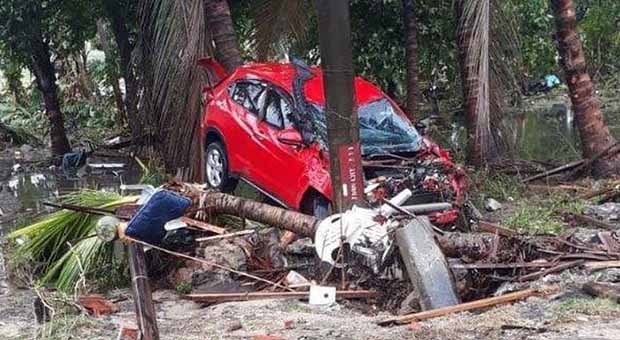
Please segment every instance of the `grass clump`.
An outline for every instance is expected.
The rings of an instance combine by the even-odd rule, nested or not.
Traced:
[[[518,202],[515,211],[504,220],[504,224],[508,227],[522,233],[530,235],[543,234],[558,234],[566,229],[565,224],[562,220],[561,213],[565,211],[573,213],[581,213],[585,205],[583,200],[574,199],[568,196],[561,195],[557,195],[542,199],[535,198],[531,199],[524,199]]]
[[[582,296],[580,297],[573,297],[566,300],[554,307],[556,314],[559,319],[573,319],[579,315],[597,316],[616,315],[620,313],[620,304],[614,300],[602,298],[594,298]]]
[[[494,174],[487,170],[482,170],[471,173],[470,177],[471,183],[471,197],[474,203],[478,207],[483,207],[486,199],[491,198],[498,200],[498,201],[517,200],[521,199],[523,192],[523,187],[519,180],[519,178],[515,176],[508,176],[500,174]]]

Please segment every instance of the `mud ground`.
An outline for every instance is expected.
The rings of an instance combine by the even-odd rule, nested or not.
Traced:
[[[610,269],[591,275],[578,272],[567,272],[557,275],[550,275],[530,285],[534,287],[559,287],[558,293],[544,297],[532,297],[527,300],[474,313],[467,312],[402,326],[380,327],[376,323],[390,315],[382,312],[372,315],[362,314],[350,301],[328,306],[311,306],[301,300],[269,300],[225,303],[205,307],[197,303],[181,300],[174,291],[158,291],[154,293],[161,339],[167,340],[230,339],[253,339],[266,335],[288,340],[362,339],[499,339],[558,340],[562,339],[603,340],[620,339],[620,304],[616,301],[588,297],[580,292],[580,285],[590,279],[609,281],[620,279],[620,270]],[[0,296],[0,339],[14,340],[23,339],[114,339],[121,325],[136,325],[131,298],[119,303],[120,312],[99,318],[80,314],[63,314],[54,316],[46,325],[37,325],[33,319],[32,305],[33,293],[24,289]],[[129,296],[129,291],[113,292],[110,297]],[[525,286],[510,285],[506,289],[519,289]]]

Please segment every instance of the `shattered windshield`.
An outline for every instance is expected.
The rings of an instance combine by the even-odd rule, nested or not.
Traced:
[[[401,152],[417,152],[420,148],[421,138],[416,129],[405,119],[396,112],[393,106],[385,97],[376,101],[368,103],[359,107],[358,109],[362,155],[370,155]],[[326,117],[323,108],[315,105],[316,110],[311,110],[314,119],[313,127],[320,142],[323,146],[327,146],[327,138]]]

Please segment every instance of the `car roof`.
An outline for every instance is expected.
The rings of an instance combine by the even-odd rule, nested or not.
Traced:
[[[292,94],[292,86],[296,72],[293,64],[289,63],[249,63],[239,67],[233,72],[231,80],[248,79],[263,80],[274,84],[284,89],[290,94]],[[361,105],[377,100],[383,97],[387,97],[377,86],[360,77],[356,77],[355,82],[356,104]],[[324,105],[325,101],[323,87],[323,83],[322,70],[318,67],[311,67],[311,72],[316,76],[306,82],[304,89],[307,100],[316,104]]]

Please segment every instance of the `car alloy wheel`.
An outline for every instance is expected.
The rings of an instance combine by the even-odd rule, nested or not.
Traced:
[[[222,184],[224,176],[224,162],[222,153],[216,148],[211,148],[207,154],[206,168],[207,178],[208,184],[213,188],[219,188]]]

